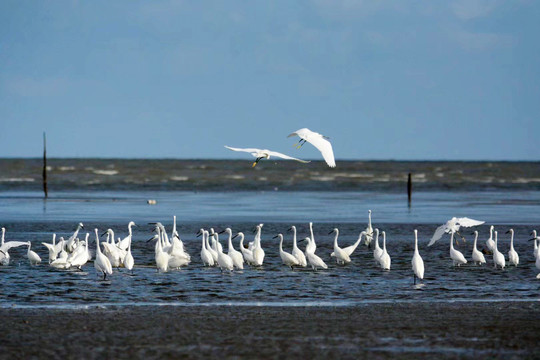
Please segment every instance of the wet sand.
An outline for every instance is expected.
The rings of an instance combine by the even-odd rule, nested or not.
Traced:
[[[117,359],[134,358],[321,358],[431,358],[540,358],[540,304],[536,302],[457,303],[419,303],[369,304],[351,307],[172,306],[134,306],[79,309],[22,308],[0,309],[0,359],[26,358],[113,358]]]

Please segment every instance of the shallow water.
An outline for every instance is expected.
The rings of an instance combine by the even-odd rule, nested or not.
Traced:
[[[55,192],[46,203],[33,191],[8,191],[0,194],[0,223],[7,228],[6,240],[32,240],[33,248],[45,261],[39,266],[28,266],[25,248],[12,249],[10,266],[0,266],[0,306],[73,306],[91,304],[271,304],[323,304],[351,305],[368,302],[407,301],[538,301],[540,284],[536,277],[531,241],[527,242],[531,230],[538,227],[540,210],[540,191],[505,191],[501,189],[497,191],[444,192],[440,191],[417,192],[409,209],[405,197],[394,193],[376,192],[281,192],[216,192],[138,191],[110,192],[98,191],[76,192]],[[46,248],[39,243],[51,241],[53,231],[59,236],[69,236],[80,220],[90,232],[97,226],[101,232],[110,227],[121,237],[127,235],[127,224],[132,219],[141,226],[135,229],[133,248],[136,267],[132,275],[124,269],[116,270],[109,281],[101,281],[90,262],[80,271],[66,271],[51,269],[46,265]],[[453,269],[448,254],[448,238],[443,238],[432,247],[425,247],[437,226],[453,216],[467,216],[495,224],[500,233],[500,250],[507,255],[510,237],[504,233],[512,226],[516,232],[515,247],[520,256],[520,266],[494,271],[490,256],[486,266],[467,265]],[[199,255],[200,241],[195,235],[200,227],[220,229],[227,227],[246,233],[247,241],[251,241],[253,226],[263,222],[262,245],[266,254],[263,268],[221,273],[218,268],[202,268]],[[366,226],[368,209],[373,209],[373,225],[387,232],[387,245],[392,261],[392,271],[383,271],[374,264],[371,250],[362,245],[352,256],[353,263],[338,267],[329,255],[332,250],[333,236],[328,234],[335,226],[340,229],[339,243],[343,246],[351,244]],[[152,235],[149,222],[160,221],[171,231],[172,215],[177,215],[180,235],[193,262],[183,269],[163,274],[157,273],[154,267],[153,245],[145,241]],[[297,226],[300,239],[308,235],[308,221],[313,221],[318,254],[329,266],[329,270],[291,269],[281,265],[275,233],[285,233],[285,249],[291,251],[291,235],[286,230],[293,224]],[[420,252],[425,261],[426,275],[422,285],[414,287],[410,265],[413,249],[413,229],[419,230]],[[467,242],[458,248],[470,259],[472,238],[466,229]],[[488,234],[489,225],[477,227],[481,234],[479,244],[484,244]],[[157,205],[147,205],[146,199],[157,199]],[[91,249],[95,251],[95,239],[91,233]]]

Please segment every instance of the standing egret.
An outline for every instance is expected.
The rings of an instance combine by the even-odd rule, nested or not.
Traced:
[[[375,247],[373,253],[374,260],[378,263],[381,256],[383,252],[379,245],[378,238],[379,240],[379,230],[377,227],[375,230]]]
[[[235,267],[238,269],[243,269],[244,258],[241,252],[236,250],[233,245],[232,242],[232,231],[230,228],[226,228],[223,232],[227,232],[228,234],[228,254],[231,258]]]
[[[310,249],[314,248],[309,246],[312,239],[308,237],[307,237],[303,240],[308,242],[308,245],[306,246],[306,250],[305,252],[307,260],[312,267],[313,270],[316,271],[318,267],[319,268],[327,269],[328,267],[322,259],[313,252]]]
[[[533,230],[531,234],[532,238],[528,240],[530,241],[534,241],[534,243],[533,254],[535,259],[538,258],[538,251],[539,247],[538,242],[540,241],[540,237],[537,236],[537,231],[535,230]]]
[[[334,250],[332,254],[331,255],[335,256],[337,264],[339,264],[343,265],[351,262],[351,261],[350,257],[346,251],[339,247],[338,242],[339,233],[339,229],[335,228],[329,234],[335,233],[334,242]]]
[[[128,247],[130,242],[131,242],[132,236],[132,227],[134,226],[138,227],[137,226],[134,221],[130,221],[128,224],[128,237],[127,235],[124,239],[120,240],[118,244],[117,243],[118,248],[119,248],[125,251]]]
[[[296,257],[297,261],[298,259],[299,266],[306,267],[307,265],[307,261],[304,253],[298,248],[297,243],[297,235],[296,231],[297,231],[295,226],[291,226],[290,230],[293,232],[293,246],[292,255]]]
[[[158,272],[167,272],[169,269],[169,260],[170,256],[167,252],[163,250],[162,240],[160,234],[157,234],[152,237],[149,241],[155,240],[156,241],[155,248],[155,257],[156,267]]]
[[[236,148],[225,146],[228,149],[233,150],[231,151],[247,152],[256,158],[255,162],[252,165],[254,168],[261,159],[270,159],[271,156],[282,158],[288,160],[294,160],[303,163],[309,163],[310,161],[301,160],[281,153],[265,149],[249,148]]]
[[[364,231],[362,231],[359,235],[359,236],[356,242],[352,245],[342,248],[347,254],[350,257],[355,250],[361,242],[363,236],[366,236],[366,232]],[[332,257],[336,255],[332,251],[331,255]]]
[[[451,232],[450,243],[450,256],[453,262],[453,266],[459,266],[467,263],[467,261],[464,256],[460,251],[455,249],[453,245],[454,236],[454,232]]]
[[[132,240],[130,237],[126,255],[124,258],[123,263],[125,268],[133,273],[134,261],[134,259],[132,254],[131,252]]]
[[[490,234],[489,238],[486,241],[486,245],[488,250],[492,253],[493,253],[495,243],[494,245],[493,235],[494,227],[495,226],[490,226]]]
[[[49,260],[49,264],[56,259],[59,251],[55,250],[57,249],[55,240],[56,238],[56,233],[53,234],[52,244],[47,243],[43,242],[42,243],[48,250]]]
[[[514,231],[515,230],[511,229],[506,232],[511,234],[511,238],[510,245],[510,249],[508,253],[509,264],[516,266],[518,266],[519,262],[519,256],[517,252],[515,250],[513,245],[514,241]]]
[[[58,255],[56,259],[49,264],[53,267],[61,269],[65,269],[69,268],[68,259],[68,254],[63,247],[65,243],[64,237],[60,237],[60,239],[59,244],[62,245],[61,250]]]
[[[309,251],[313,252],[313,254],[316,250],[316,245],[314,237],[313,227],[313,223],[311,221],[309,224],[310,233],[311,237],[311,241],[308,243]]]
[[[246,263],[250,265],[254,265],[255,262],[252,251],[246,248],[243,243],[245,236],[243,232],[239,232],[232,238],[240,237],[239,247]]]
[[[493,256],[494,268],[500,267],[503,270],[506,264],[504,255],[498,250],[498,232],[494,230],[494,241]]]
[[[371,216],[372,212],[371,210],[368,210],[368,224],[365,230],[365,245],[367,245],[369,247],[373,239],[374,229],[373,231],[372,222]]]
[[[221,270],[221,271],[226,270],[232,271],[234,268],[234,264],[232,259],[229,255],[225,254],[222,250],[222,247],[216,247],[218,252],[218,256],[217,263]],[[216,240],[219,244],[219,241],[217,233],[210,235],[217,239]]]
[[[424,276],[424,263],[422,258],[419,253],[418,248],[418,238],[417,231],[415,228],[414,232],[415,238],[415,245],[414,254],[412,260],[412,267],[414,275],[414,284],[416,284],[416,278],[418,278],[422,280]]]
[[[200,255],[204,266],[214,266],[214,260],[212,255],[208,249],[206,247],[206,239],[207,233],[202,227],[196,237],[201,236],[202,240],[201,241],[201,251]]]
[[[81,223],[79,223],[76,228],[76,229],[72,235],[66,241],[66,245],[68,252],[72,252],[74,250],[75,246],[75,245],[79,231],[84,228],[84,225]]]
[[[282,247],[283,241],[283,236],[280,232],[279,234],[273,237],[274,238],[279,238],[280,242],[279,247],[279,253],[283,264],[291,268],[292,271],[293,267],[294,266],[298,266],[299,262],[297,258],[291,254],[283,250],[283,245]]]
[[[436,229],[432,238],[428,244],[428,247],[432,245],[444,235],[444,233],[457,233],[465,242],[465,239],[459,232],[460,227],[469,227],[481,225],[485,222],[472,219],[466,217],[458,218],[454,217],[449,220],[444,224],[440,226]]]
[[[264,256],[265,258],[265,253],[261,246],[261,238],[262,224],[258,224],[256,228],[257,233],[256,233],[254,246],[252,251],[254,263],[255,266],[260,266],[263,264]]]
[[[310,143],[320,151],[322,155],[328,166],[332,168],[336,167],[333,150],[331,143],[326,139],[330,139],[329,138],[316,132],[311,131],[307,128],[302,128],[288,135],[289,138],[296,135],[300,137],[297,147],[298,149],[303,146],[306,142]]]
[[[474,231],[475,238],[474,241],[472,255],[473,262],[479,265],[486,263],[486,261],[483,253],[478,250],[477,247],[478,231]]]
[[[5,234],[6,230],[3,226],[2,228],[2,234],[0,248],[0,264],[3,265],[7,266],[8,265],[10,260],[10,256],[8,252],[12,247],[27,246],[27,242],[17,241],[5,241]]]
[[[383,241],[383,246],[382,253],[379,259],[379,263],[382,269],[385,270],[390,270],[391,264],[391,259],[387,251],[386,246],[386,235],[385,231],[382,231]]]
[[[106,279],[107,274],[112,276],[112,266],[109,259],[102,252],[100,246],[98,230],[96,227],[95,231],[96,239],[96,256],[94,262],[94,267],[98,273],[103,273],[103,280],[107,280]]]
[[[31,242],[29,241],[27,242],[28,248],[27,253],[27,257],[30,263],[30,265],[36,265],[41,262],[41,259],[37,253],[31,250]]]

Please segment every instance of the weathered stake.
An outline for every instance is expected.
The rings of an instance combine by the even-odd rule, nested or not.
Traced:
[[[408,175],[407,193],[408,195],[408,202],[409,206],[411,205],[412,189],[412,176],[410,172]]]
[[[42,175],[43,185],[43,189],[45,197],[46,198],[48,197],[47,178],[47,167],[46,148],[46,134],[44,131],[43,136],[43,142],[44,146],[43,157],[43,168]]]

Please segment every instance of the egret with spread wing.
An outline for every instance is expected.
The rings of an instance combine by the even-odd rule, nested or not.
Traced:
[[[464,240],[465,240],[463,236],[458,232],[461,226],[465,227],[469,227],[476,226],[484,224],[484,221],[480,221],[472,219],[466,217],[458,218],[454,217],[448,221],[444,224],[438,227],[435,231],[433,236],[428,245],[428,247],[432,245],[444,235],[444,233],[450,233],[448,234],[456,233]]]
[[[246,152],[251,153],[256,159],[252,166],[254,168],[261,159],[268,159],[272,156],[282,158],[288,160],[293,160],[304,163],[308,163],[311,161],[307,161],[299,159],[277,152],[265,149],[249,148],[236,148],[225,146],[228,150],[229,149],[233,151]]]
[[[298,149],[307,142],[311,143],[315,147],[320,151],[322,155],[328,166],[333,168],[336,167],[332,146],[327,137],[321,134],[312,131],[306,128],[302,128],[287,136],[290,137],[297,135],[301,138],[297,146]]]

